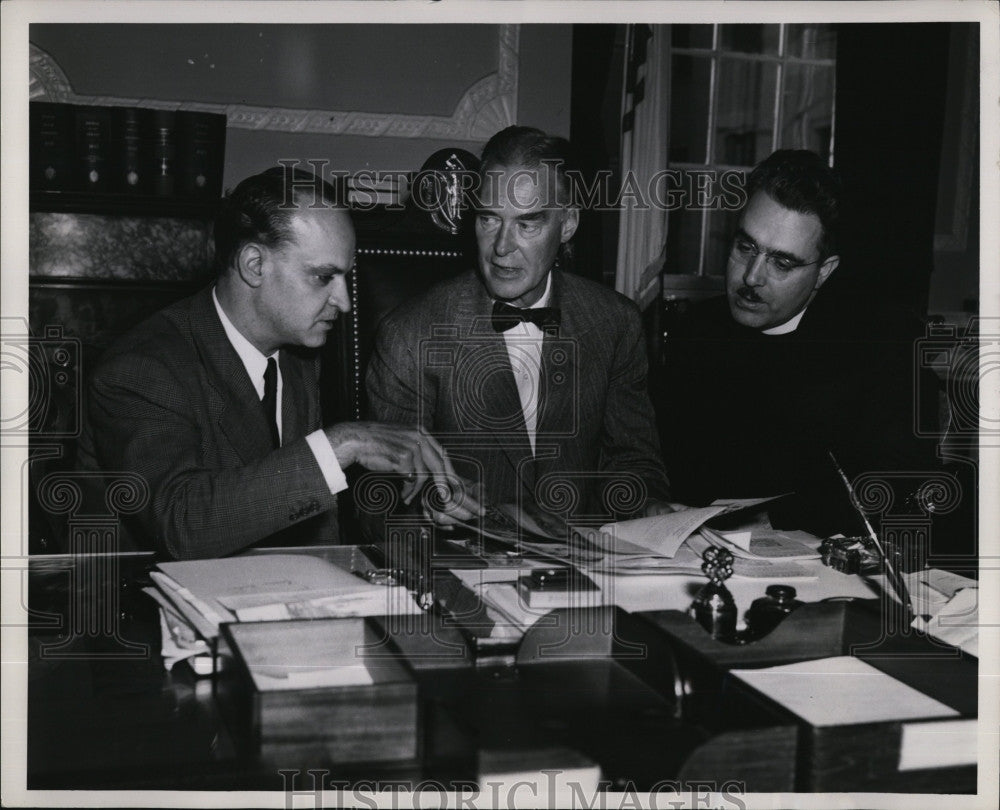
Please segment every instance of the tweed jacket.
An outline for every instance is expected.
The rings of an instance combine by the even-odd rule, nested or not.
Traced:
[[[634,513],[650,498],[667,499],[668,485],[659,452],[655,421],[647,390],[647,363],[638,309],[628,299],[596,283],[554,270],[551,304],[562,311],[558,331],[546,333],[542,347],[535,455],[531,451],[521,406],[503,335],[493,330],[490,320],[492,301],[476,273],[471,271],[434,287],[423,296],[399,307],[381,322],[366,375],[370,417],[382,421],[423,426],[445,445],[459,474],[482,483],[489,503],[530,501],[555,512],[611,517]]]
[[[89,382],[83,432],[79,443],[78,466],[85,470],[134,472],[147,481],[149,501],[125,526],[133,544],[154,547],[176,558],[204,558],[229,554],[293,526],[293,530],[275,542],[334,542],[336,531],[335,496],[331,494],[304,436],[321,426],[318,390],[318,359],[313,353],[283,348],[279,359],[282,378],[282,448],[272,451],[264,413],[246,369],[225,334],[208,288],[159,312],[132,330],[106,352]]]

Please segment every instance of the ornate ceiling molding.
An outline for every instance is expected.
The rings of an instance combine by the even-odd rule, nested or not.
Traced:
[[[498,35],[498,70],[477,81],[466,90],[451,116],[443,116],[300,109],[243,105],[226,105],[193,101],[187,102],[165,101],[156,99],[77,95],[62,69],[48,53],[31,43],[30,48],[30,99],[104,106],[136,106],[174,110],[188,110],[226,114],[229,128],[312,134],[434,139],[448,141],[484,141],[497,131],[516,122],[518,86],[519,26],[501,24]]]

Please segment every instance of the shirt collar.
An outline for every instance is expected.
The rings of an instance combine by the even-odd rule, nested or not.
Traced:
[[[544,292],[537,302],[536,302],[529,307],[531,309],[545,307],[549,305],[552,295],[552,272],[550,270],[546,278],[546,287]]]
[[[213,302],[227,337],[245,367],[259,397],[264,397],[264,375],[269,357],[273,357],[277,361],[279,352],[275,351],[271,356],[264,356],[235,326],[228,317],[222,307],[217,296],[216,290],[213,286],[212,295]]]
[[[546,277],[546,286],[542,296],[533,304],[528,307],[517,307],[521,309],[533,309],[547,307],[552,296],[552,273],[550,269]]]
[[[790,333],[796,330],[807,308],[803,308],[801,311],[788,321],[784,323],[766,330],[762,330],[762,333],[768,335],[781,335]]]

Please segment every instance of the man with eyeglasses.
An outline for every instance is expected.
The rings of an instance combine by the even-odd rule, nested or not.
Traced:
[[[802,150],[780,150],[757,166],[746,181],[747,198],[727,256],[724,296],[693,306],[667,339],[667,371],[657,381],[665,459],[677,499],[697,505],[721,497],[747,497],[795,493],[773,507],[771,517],[777,524],[808,529],[823,534],[860,529],[830,454],[852,479],[865,472],[926,470],[934,464],[934,449],[913,437],[914,351],[915,323],[893,312],[891,304],[859,300],[846,309],[839,298],[822,291],[842,260],[836,249],[841,187],[836,176],[817,154]]]

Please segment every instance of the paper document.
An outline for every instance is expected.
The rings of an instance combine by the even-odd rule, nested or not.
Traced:
[[[816,727],[824,727],[886,721],[958,717],[957,711],[878,670],[865,662],[852,656],[840,656],[754,670],[732,670],[730,674],[746,683]]]
[[[600,766],[578,751],[557,745],[528,751],[520,750],[481,748],[478,753],[478,783],[491,786],[493,791],[504,791],[495,795],[513,796],[519,791],[524,795],[545,797],[551,807],[575,807],[583,796],[598,796],[602,790]]]
[[[185,617],[175,610],[169,601],[160,595],[156,588],[144,588],[143,591],[149,595],[160,604],[161,653],[165,670],[169,671],[180,661],[206,654],[210,652],[208,645],[197,633]]]
[[[576,533],[589,541],[590,545],[603,551],[603,558],[588,565],[589,570],[616,573],[676,573],[680,569],[700,571],[701,560],[694,561],[687,555],[678,554],[686,541],[709,520],[725,515],[736,515],[782,496],[764,498],[719,501],[709,506],[689,509],[666,514],[603,525],[599,530],[577,528]]]
[[[375,640],[359,620],[346,620],[331,623],[309,622],[291,622],[280,626],[256,623],[235,625],[233,638],[258,690],[277,690],[332,686],[365,685],[375,682],[377,674],[387,666],[386,662],[366,657],[366,647]]]
[[[418,614],[422,612],[408,590],[402,586],[374,586],[372,591],[318,597],[310,599],[294,599],[284,602],[269,602],[265,604],[249,604],[243,607],[241,598],[238,605],[223,596],[222,601],[235,612],[239,621],[269,621],[308,618],[335,618],[360,617],[379,614],[394,615]]]
[[[370,672],[364,665],[343,665],[345,666],[315,667],[292,669],[285,667],[276,667],[250,666],[250,672],[256,686],[262,691],[291,690],[322,687],[335,687],[368,685],[374,682]]]
[[[706,524],[699,531],[715,544],[729,549],[736,556],[749,559],[768,560],[797,560],[820,559],[821,555],[818,549],[822,542],[821,538],[803,531],[778,530],[762,527],[737,531],[720,531]]]
[[[157,571],[150,571],[150,577],[157,587],[149,589],[154,599],[162,604],[166,603],[172,606],[201,637],[207,639],[211,639],[218,635],[218,621],[209,618],[186,597],[182,596],[180,587],[168,577]]]
[[[732,516],[752,527],[762,522],[754,520],[754,509],[779,497],[720,500],[708,506],[688,509],[666,514],[606,524],[598,528],[568,525],[558,517],[529,511],[511,503],[487,508],[484,518],[464,525],[481,536],[504,543],[514,549],[571,564],[589,571],[613,573],[676,573],[700,570],[701,560],[691,560],[690,554],[678,559],[678,551],[687,539],[709,520]],[[782,556],[801,558],[817,558],[818,554],[788,538],[764,541],[772,548],[767,557]],[[771,569],[760,576],[793,576],[806,575],[802,569],[792,566],[784,573]],[[754,538],[748,536],[746,543],[752,548]]]
[[[929,620],[918,615],[913,622],[913,627],[945,643],[958,648],[971,655],[979,657],[978,639],[979,633],[979,620],[978,616],[979,596],[978,587],[967,587],[958,591],[942,605],[936,606]]]
[[[739,512],[775,499],[774,497],[752,499],[720,501],[706,507],[693,508],[655,516],[608,524],[601,527],[601,532],[665,557],[673,557],[684,540],[706,522],[721,515]]]
[[[903,771],[977,764],[978,758],[978,718],[903,724],[901,729],[900,750],[898,770]]]
[[[817,576],[814,571],[793,560],[772,560],[754,557],[748,554],[734,555],[733,564],[733,572],[735,576],[762,578],[813,578]],[[706,530],[703,526],[699,531],[689,537],[677,556],[680,558],[682,553],[689,552],[700,566],[705,550],[712,546],[724,545],[706,535]]]
[[[823,539],[805,531],[756,529],[750,533],[749,552],[759,558],[793,560],[820,559],[821,555],[819,549]]]
[[[347,570],[315,556],[304,554],[268,554],[220,559],[159,563],[159,571],[151,572],[151,577],[165,596],[208,638],[217,636],[219,623],[228,622],[327,616],[359,616],[413,612],[414,601],[404,587],[372,584]]]

